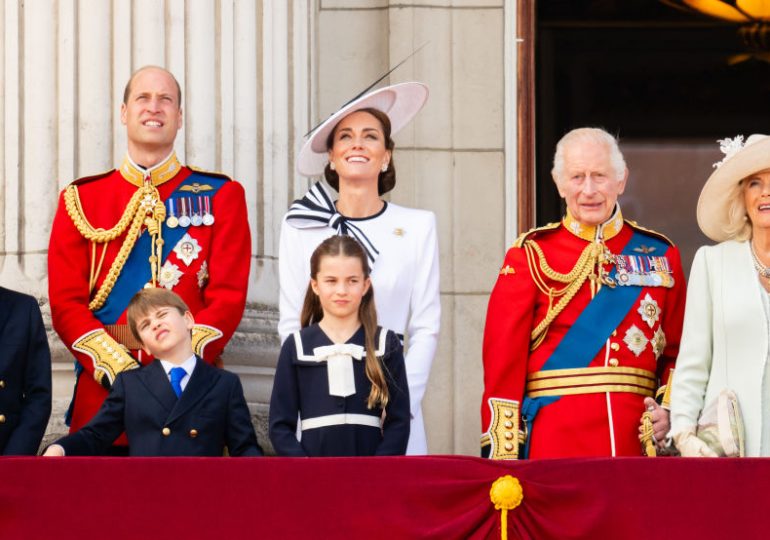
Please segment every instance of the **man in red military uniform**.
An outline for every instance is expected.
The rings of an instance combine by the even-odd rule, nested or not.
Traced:
[[[162,68],[150,66],[135,71],[126,87],[120,117],[127,130],[128,152],[120,168],[99,175],[77,180],[62,190],[49,245],[49,289],[53,326],[76,359],[77,379],[71,413],[70,432],[75,432],[92,418],[99,408],[118,373],[144,365],[152,360],[133,338],[126,322],[125,308],[133,295],[144,286],[165,287],[179,294],[189,306],[197,321],[192,335],[195,352],[210,363],[216,363],[242,317],[247,291],[251,246],[243,186],[222,175],[202,172],[181,165],[174,152],[174,141],[182,124],[181,89],[172,74]]]
[[[629,171],[613,137],[601,129],[583,128],[568,132],[557,145],[553,174],[559,193],[566,201],[567,213],[563,221],[521,235],[506,256],[490,298],[484,335],[483,354],[485,387],[482,405],[482,455],[497,459],[641,455],[638,429],[643,414],[649,410],[656,440],[662,442],[668,430],[668,412],[651,398],[661,397],[677,355],[684,313],[685,285],[678,249],[665,237],[624,220],[616,198],[623,192]]]

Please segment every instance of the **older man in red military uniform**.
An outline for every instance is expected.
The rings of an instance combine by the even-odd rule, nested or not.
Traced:
[[[98,410],[117,374],[150,362],[151,358],[142,352],[127,327],[125,309],[132,296],[144,286],[165,287],[181,295],[197,319],[193,334],[194,351],[210,363],[215,363],[241,320],[246,298],[251,248],[243,186],[221,175],[198,171],[181,165],[174,152],[174,140],[182,125],[181,88],[171,72],[149,65],[135,72],[126,86],[120,119],[127,129],[128,152],[120,168],[73,182],[63,190],[53,225],[49,249],[49,292],[54,328],[76,358],[77,379],[71,413],[71,433],[85,425]]]
[[[614,138],[601,129],[583,128],[568,132],[557,145],[553,176],[560,194],[566,201],[567,213],[563,221],[522,234],[506,256],[489,302],[483,348],[485,386],[482,407],[482,455],[497,459],[641,455],[638,427],[647,410],[657,441],[663,441],[668,430],[668,412],[651,398],[662,396],[677,355],[684,313],[685,285],[678,249],[665,237],[624,220],[616,198],[624,191],[628,170]]]

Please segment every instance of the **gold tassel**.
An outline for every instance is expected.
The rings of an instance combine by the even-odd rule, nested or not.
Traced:
[[[518,479],[509,475],[505,475],[495,480],[490,490],[490,499],[494,506],[495,510],[501,510],[501,540],[507,540],[507,512],[519,506],[523,499],[523,492],[522,487]]]
[[[652,413],[649,411],[645,411],[642,416],[642,431],[640,439],[644,447],[644,452],[647,457],[656,457],[657,454],[655,446],[653,442],[653,428]]]

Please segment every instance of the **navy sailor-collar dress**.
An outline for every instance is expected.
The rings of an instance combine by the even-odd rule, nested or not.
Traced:
[[[270,438],[278,456],[348,456],[403,455],[406,451],[410,425],[409,398],[402,344],[394,332],[378,327],[375,342],[377,349],[375,353],[381,360],[390,395],[388,404],[384,411],[380,408],[368,409],[366,403],[372,386],[365,372],[364,330],[361,326],[345,344],[334,344],[318,325],[314,324],[290,335],[283,344],[276,370],[269,414],[269,428]],[[298,420],[301,433],[300,441],[297,434]]]

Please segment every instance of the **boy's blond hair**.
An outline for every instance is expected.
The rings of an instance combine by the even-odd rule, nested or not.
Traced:
[[[164,307],[169,307],[177,309],[182,316],[189,311],[189,308],[179,295],[165,288],[144,288],[134,295],[127,308],[127,318],[129,327],[133,336],[141,343],[137,326],[138,320],[147,315],[150,311]]]

